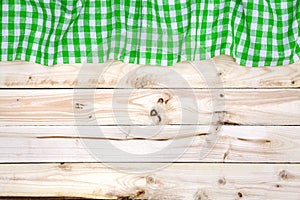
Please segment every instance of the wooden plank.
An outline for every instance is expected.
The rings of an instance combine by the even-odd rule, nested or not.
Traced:
[[[192,65],[186,62],[179,63],[172,67],[143,67],[140,65],[127,64],[116,61],[108,67],[105,67],[107,63],[103,64],[81,65],[83,64],[69,65],[58,65],[54,67],[47,67],[36,64],[19,61],[12,62],[0,62],[0,88],[62,88],[85,87],[111,88],[115,87],[132,88],[146,88],[160,87],[164,85],[170,88],[186,88],[185,80],[192,88],[207,88],[207,83]],[[212,59],[215,63],[218,74],[224,88],[275,88],[300,87],[300,62],[290,65],[282,67],[268,67],[252,68],[240,66],[234,62],[233,58],[223,55]],[[99,72],[99,68],[106,68],[101,77],[95,76],[95,72]],[[121,79],[125,79],[123,85],[118,85]],[[204,69],[207,61],[203,61]],[[77,79],[80,71],[81,79]]]
[[[0,196],[62,196],[75,197],[127,199],[231,199],[299,199],[300,193],[300,164],[271,164],[267,165],[255,164],[201,164],[179,163],[170,165],[166,168],[150,172],[145,172],[141,169],[150,167],[155,164],[146,163],[130,164],[124,164],[123,171],[119,171],[109,168],[102,164],[92,163],[76,164],[65,163],[63,164],[14,164],[0,165]]]
[[[89,198],[73,197],[44,197],[46,196],[42,197],[34,197],[30,196],[24,197],[25,196],[21,197],[21,196],[16,197],[10,196],[11,197],[5,196],[1,197],[0,195],[0,199],[3,200],[1,199],[8,200],[94,200],[94,198]]]
[[[113,161],[120,162],[125,155],[128,163],[135,160],[136,156],[140,156],[140,160],[152,162],[231,162],[300,162],[300,126],[223,126],[213,142],[211,139],[212,146],[206,145],[209,138],[206,134],[209,130],[209,126],[174,126],[164,126],[160,131],[154,130],[158,127],[147,127],[148,129],[143,131],[153,134],[146,135],[142,133],[140,127],[123,127],[107,126],[97,127],[47,126],[13,126],[1,127],[0,132],[0,162],[4,163],[17,162],[97,162],[102,161],[109,162]],[[112,160],[105,160],[107,155],[111,156]],[[142,151],[143,155],[135,154]],[[123,154],[128,151],[130,155]]]
[[[3,125],[133,125],[166,124],[211,124],[213,115],[220,117],[215,123],[221,123],[237,125],[300,125],[300,89],[229,89],[222,91],[216,90],[221,93],[218,101],[226,105],[218,105],[217,110],[213,105],[217,98],[212,99],[210,95],[212,91],[201,89],[194,90],[184,89],[169,90],[155,89],[140,89],[136,91],[128,89],[115,90],[113,89],[81,90],[75,92],[71,89],[58,89],[46,90],[42,89],[8,90],[0,90],[0,124]]]
[[[2,196],[2,198],[0,195],[0,200],[4,199],[5,200],[93,200],[96,198],[89,198],[73,197],[45,197],[47,196],[41,197],[34,197],[30,196],[24,197],[25,196],[21,197],[23,196],[14,197],[10,196],[11,197],[6,196]]]

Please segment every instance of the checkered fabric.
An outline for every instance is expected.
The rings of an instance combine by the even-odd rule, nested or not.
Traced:
[[[131,63],[158,65],[172,65],[183,60],[200,60],[209,58],[222,54],[227,54],[236,58],[238,64],[250,66],[268,66],[283,65],[295,62],[300,56],[300,0],[295,0],[1,0],[0,11],[1,22],[0,27],[0,61],[24,60],[47,65],[67,63],[97,62],[104,62],[109,59],[113,59]]]

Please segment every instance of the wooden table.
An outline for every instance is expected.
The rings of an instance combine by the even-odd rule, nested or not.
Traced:
[[[142,199],[300,199],[300,62],[282,67],[272,67],[250,68],[237,65],[232,57],[220,56],[213,59],[218,71],[217,75],[221,82],[223,88],[207,88],[206,83],[189,63],[183,62],[173,67],[144,67],[114,61],[98,79],[93,76],[100,65],[62,65],[47,67],[20,61],[0,63],[0,194],[2,198],[14,197],[73,197],[96,198]],[[161,159],[162,168],[155,168],[153,163],[148,160],[144,163],[123,163],[123,172],[108,163],[101,163],[93,156],[85,145],[85,141],[107,141],[122,149],[131,148],[135,145],[151,145],[155,148],[173,140],[183,140],[193,138],[192,144],[178,143],[170,151],[154,154],[153,161]],[[215,143],[206,156],[200,158],[199,153],[204,146],[211,121],[211,91],[222,91],[219,97],[225,99],[224,110],[219,111],[222,115],[221,126]],[[120,124],[134,130],[138,127],[164,125],[164,129],[161,134],[150,137],[130,137],[122,132],[114,112],[120,118],[128,114],[133,124]],[[89,126],[94,121],[106,137],[92,135],[85,137],[78,133],[78,128]],[[180,94],[188,99],[192,89],[198,105],[197,109],[182,106],[175,94]],[[190,124],[182,121],[180,110],[199,117],[199,123]],[[82,89],[74,101],[74,88]],[[170,71],[180,74],[182,82],[175,78]],[[92,91],[94,96],[93,101],[85,98]],[[180,128],[184,130],[178,138],[173,139]],[[121,92],[116,92],[120,81],[123,81]],[[115,160],[122,160],[121,155],[115,154]],[[168,85],[163,88],[158,83],[162,81]],[[83,78],[79,84],[78,79],[79,72]],[[120,110],[116,109],[113,105],[120,105]],[[153,169],[148,172],[141,171],[148,168]],[[184,81],[189,84],[189,88],[185,87]],[[128,102],[124,101],[124,96],[128,97]],[[78,114],[74,121],[74,112]],[[179,157],[177,152],[184,152]],[[149,70],[156,73],[152,76]],[[156,113],[151,113],[155,109]]]

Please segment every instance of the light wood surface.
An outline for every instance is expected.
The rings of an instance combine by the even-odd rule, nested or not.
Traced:
[[[110,65],[110,63],[100,64],[93,64],[59,65],[52,67],[47,67],[36,64],[19,61],[13,62],[2,62],[0,69],[0,88],[68,88],[79,87],[118,88],[118,82],[125,78],[124,83],[122,87],[132,88],[155,87],[161,87],[160,83],[164,83],[168,88],[179,88],[186,87],[183,81],[187,81],[191,88],[206,88],[207,84],[201,75],[189,62],[182,62],[170,67],[143,67],[140,65],[128,64],[117,61]],[[220,79],[224,88],[277,88],[300,87],[300,62],[290,65],[282,67],[268,67],[252,68],[240,66],[235,63],[233,58],[223,55],[213,59]],[[99,68],[104,69],[100,77],[95,75],[95,72],[100,72]],[[81,79],[77,78],[80,73]],[[178,79],[178,75],[183,79]]]
[[[106,126],[96,127],[50,126],[15,126],[1,127],[0,134],[0,162],[99,162],[104,157],[98,156],[100,151],[105,155],[110,155],[109,151],[117,150],[132,153],[134,158],[128,158],[127,162],[134,161],[137,152],[154,152],[154,154],[146,154],[142,155],[142,160],[153,162],[161,161],[166,162],[248,162],[300,162],[300,126],[223,126],[218,133],[212,146],[203,146],[208,139],[209,126],[181,126],[166,126],[157,131],[155,126],[151,127],[126,127]],[[121,160],[123,155],[117,152],[111,154],[116,161]],[[148,136],[139,132],[143,128],[147,128]],[[95,145],[89,146],[93,141]],[[208,154],[200,154],[203,152],[208,152]]]
[[[71,197],[128,199],[195,199],[200,200],[236,199],[281,199],[298,200],[300,196],[300,62],[282,67],[272,67],[250,68],[237,65],[231,57],[223,55],[201,63],[202,71],[211,66],[210,61],[216,64],[212,82],[208,84],[206,75],[187,62],[180,63],[173,67],[144,66],[122,63],[118,61],[95,65],[61,65],[50,67],[19,61],[0,63],[0,197],[17,196]],[[106,154],[113,159],[104,160]]]
[[[250,165],[238,164],[197,164],[181,163],[173,164],[164,169],[156,171],[139,173],[139,169],[146,168],[153,164],[123,164],[122,172],[111,169],[105,165],[88,163],[82,164],[59,163],[55,164],[14,164],[0,165],[0,195],[39,196],[72,196],[96,198],[143,199],[231,199],[299,199],[300,175],[300,164],[270,164],[266,165],[254,164]],[[134,169],[135,174],[131,173]]]
[[[87,124],[110,125],[132,125],[177,124],[198,124],[210,124],[212,120],[212,115],[220,115],[220,123],[236,125],[300,125],[300,90],[290,89],[230,89],[222,91],[224,94],[223,100],[224,106],[218,107],[222,110],[215,110],[212,98],[209,90],[188,90],[184,89],[168,90],[142,89],[135,91],[123,89],[119,91],[112,89],[85,90],[75,91],[71,89],[54,89],[49,90],[41,89],[28,89],[24,90],[0,90],[0,123],[3,125],[83,125]],[[157,111],[157,116],[150,116],[153,109]],[[159,103],[161,98],[168,103]]]

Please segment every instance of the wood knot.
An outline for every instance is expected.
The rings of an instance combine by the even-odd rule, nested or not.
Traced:
[[[154,177],[150,176],[147,176],[146,178],[146,182],[149,184],[154,184],[155,182],[155,181]]]
[[[158,114],[158,112],[154,109],[153,108],[150,112],[150,116],[157,116]]]
[[[208,200],[209,198],[205,191],[199,191],[194,195],[196,196],[194,196],[196,200]]]
[[[241,198],[243,197],[243,194],[240,192],[238,192],[238,197]]]
[[[288,179],[288,175],[286,171],[285,170],[281,170],[283,171],[280,171],[279,175],[280,179],[284,180]]]
[[[150,116],[153,117],[157,117],[158,121],[159,124],[162,120],[161,116],[159,115],[156,109],[152,109],[150,112]]]
[[[77,109],[83,109],[84,105],[85,104],[77,103],[75,105],[76,110]]]
[[[224,177],[220,179],[219,178],[218,183],[220,185],[225,185],[226,183],[226,179]]]
[[[65,171],[71,171],[72,169],[71,165],[63,163],[60,163],[58,167],[62,170]]]
[[[136,197],[137,197],[141,196],[145,194],[145,191],[144,190],[140,190],[136,193]]]
[[[170,99],[164,100],[163,98],[159,98],[157,102],[157,103],[164,104],[162,103],[167,104],[169,100]]]
[[[223,157],[223,161],[225,161],[229,154],[229,149],[224,153]]]
[[[158,122],[160,123],[162,120],[160,116],[158,114],[157,118],[158,116]]]
[[[164,103],[164,102],[163,98],[159,98],[157,102],[158,103]]]
[[[293,80],[292,79],[291,84],[295,84],[295,81]]]
[[[145,191],[144,190],[140,190],[138,191],[134,194],[122,196],[117,197],[118,200],[131,200],[138,199],[145,194]]]

